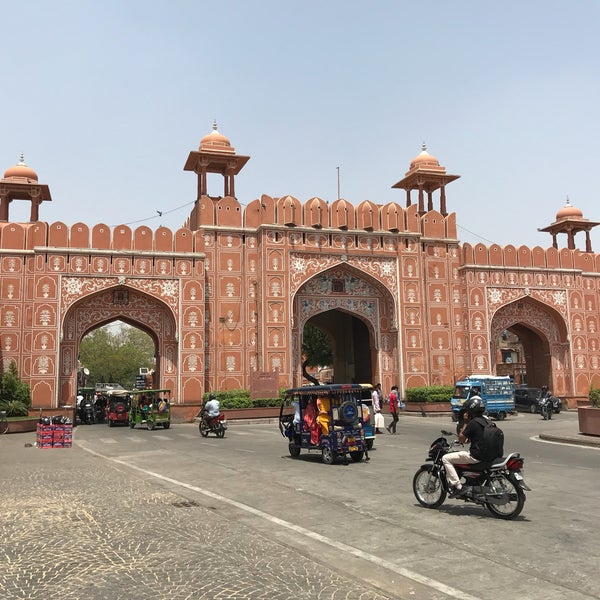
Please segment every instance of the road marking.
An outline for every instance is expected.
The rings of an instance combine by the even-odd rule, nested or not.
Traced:
[[[118,441],[113,438],[100,438],[99,442],[100,441],[105,444],[116,444],[117,442]]]
[[[116,463],[171,484],[182,487],[229,505],[316,541],[387,569],[401,576],[440,592],[458,600],[482,600],[477,597],[403,567],[398,566],[387,560],[325,536],[255,508],[251,506],[202,488],[160,474],[134,465],[122,460],[103,455],[78,443],[82,449],[91,454],[109,461]]]

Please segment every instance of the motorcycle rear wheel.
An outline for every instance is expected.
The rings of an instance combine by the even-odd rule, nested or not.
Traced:
[[[442,505],[446,498],[447,494],[444,489],[443,484],[438,474],[432,470],[430,466],[422,466],[416,473],[413,479],[413,492],[418,502],[424,507],[433,509]]]
[[[525,494],[513,476],[498,475],[489,479],[486,485],[492,486],[502,494],[507,493],[510,500],[505,504],[498,504],[486,503],[485,505],[492,515],[501,519],[508,520],[516,518],[521,512],[524,506],[525,500]]]

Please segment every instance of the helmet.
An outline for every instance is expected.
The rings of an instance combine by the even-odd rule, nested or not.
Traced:
[[[467,413],[472,418],[477,416],[481,416],[485,411],[485,406],[481,397],[475,395],[466,400],[462,407]]]
[[[209,396],[209,401],[214,400],[216,400],[216,397],[214,393],[210,393]]]

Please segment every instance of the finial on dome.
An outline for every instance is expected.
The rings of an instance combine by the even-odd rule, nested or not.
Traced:
[[[422,143],[422,148],[421,148],[423,152],[426,152],[427,150],[427,146],[425,142]]]
[[[22,152],[20,155],[20,162],[17,164],[25,166],[24,158],[24,154]]]
[[[571,206],[569,197],[567,194],[566,198],[566,202],[565,206]]]
[[[213,131],[217,131],[218,127],[217,128],[217,123],[216,118],[213,122],[213,126],[212,127]]]

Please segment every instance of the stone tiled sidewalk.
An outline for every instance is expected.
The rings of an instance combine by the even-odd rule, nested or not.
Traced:
[[[0,437],[2,504],[0,532],[0,595],[2,599],[161,599],[312,599],[383,600],[386,596],[362,583],[343,576],[272,541],[264,538],[248,527],[228,520],[188,499],[149,482],[131,472],[89,455],[78,447],[48,450],[25,446],[27,433]]]

